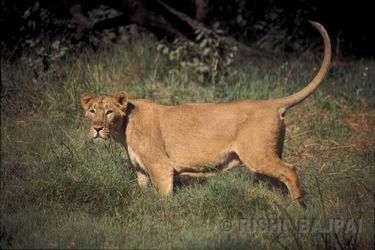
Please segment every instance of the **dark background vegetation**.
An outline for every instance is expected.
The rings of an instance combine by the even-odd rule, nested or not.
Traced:
[[[167,0],[163,2],[154,0],[19,0],[11,1],[1,0],[2,47],[8,50],[16,51],[26,46],[24,42],[41,36],[45,39],[55,39],[60,37],[74,43],[85,41],[92,45],[89,40],[88,34],[106,29],[135,24],[146,29],[161,39],[165,38],[171,40],[180,37],[191,39],[197,24],[202,24],[218,33],[234,38],[257,50],[286,51],[301,51],[312,44],[304,41],[311,41],[311,34],[316,35],[305,27],[306,20],[314,20],[322,23],[329,32],[338,56],[348,56],[373,57],[375,53],[375,43],[372,33],[374,23],[372,19],[370,1],[360,0],[355,1],[295,0],[286,1],[278,0],[219,0],[215,1],[203,0],[183,0],[179,1]],[[102,10],[98,17],[93,10]],[[105,11],[109,9],[116,10],[115,14]],[[185,18],[179,14],[186,14]]]

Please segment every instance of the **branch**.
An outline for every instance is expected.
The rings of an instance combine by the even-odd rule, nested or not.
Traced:
[[[200,29],[204,31],[210,32],[214,32],[202,23],[177,10],[174,9],[163,2],[159,1],[160,4],[167,10],[171,13],[173,14],[190,26],[191,29],[195,30],[199,28]],[[230,36],[226,36],[225,38],[224,36],[224,41],[230,46],[236,46],[238,49],[239,54],[246,56],[259,56],[258,53],[248,46],[238,41],[234,38]]]

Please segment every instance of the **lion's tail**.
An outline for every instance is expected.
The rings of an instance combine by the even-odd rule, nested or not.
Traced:
[[[323,26],[317,22],[309,21],[312,25],[314,27],[318,30],[322,37],[324,42],[324,56],[323,61],[319,70],[317,74],[307,86],[300,91],[292,95],[275,100],[277,104],[279,104],[281,112],[283,113],[290,108],[301,102],[314,92],[318,87],[324,78],[328,71],[331,59],[331,45],[329,36],[327,32]]]

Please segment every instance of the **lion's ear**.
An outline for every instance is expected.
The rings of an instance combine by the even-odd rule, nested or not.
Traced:
[[[128,99],[128,93],[124,91],[119,91],[121,92],[116,93],[113,97],[117,102],[125,108],[127,107]]]
[[[80,98],[82,107],[86,110],[90,107],[90,103],[95,97],[96,96],[90,93],[83,93]]]

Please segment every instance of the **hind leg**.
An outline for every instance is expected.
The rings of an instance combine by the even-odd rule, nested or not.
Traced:
[[[293,201],[297,201],[303,206],[305,206],[302,200],[301,201],[302,195],[299,180],[296,171],[295,167],[289,165],[283,162],[276,154],[272,153],[271,155],[266,155],[268,156],[261,159],[253,159],[249,156],[245,155],[240,156],[242,161],[248,168],[256,173],[268,176],[276,179],[280,181],[285,184],[288,190]]]
[[[282,120],[279,122],[279,126],[277,140],[275,151],[276,152],[279,159],[282,159],[283,150],[285,134],[285,125],[283,121]],[[279,180],[270,176],[258,173],[255,173],[259,180],[261,180],[271,184],[272,187],[274,187],[282,189],[283,193],[287,192],[287,190],[285,190],[285,186],[282,186],[282,182]],[[284,162],[284,164],[288,165],[289,167],[293,167],[292,166]]]

